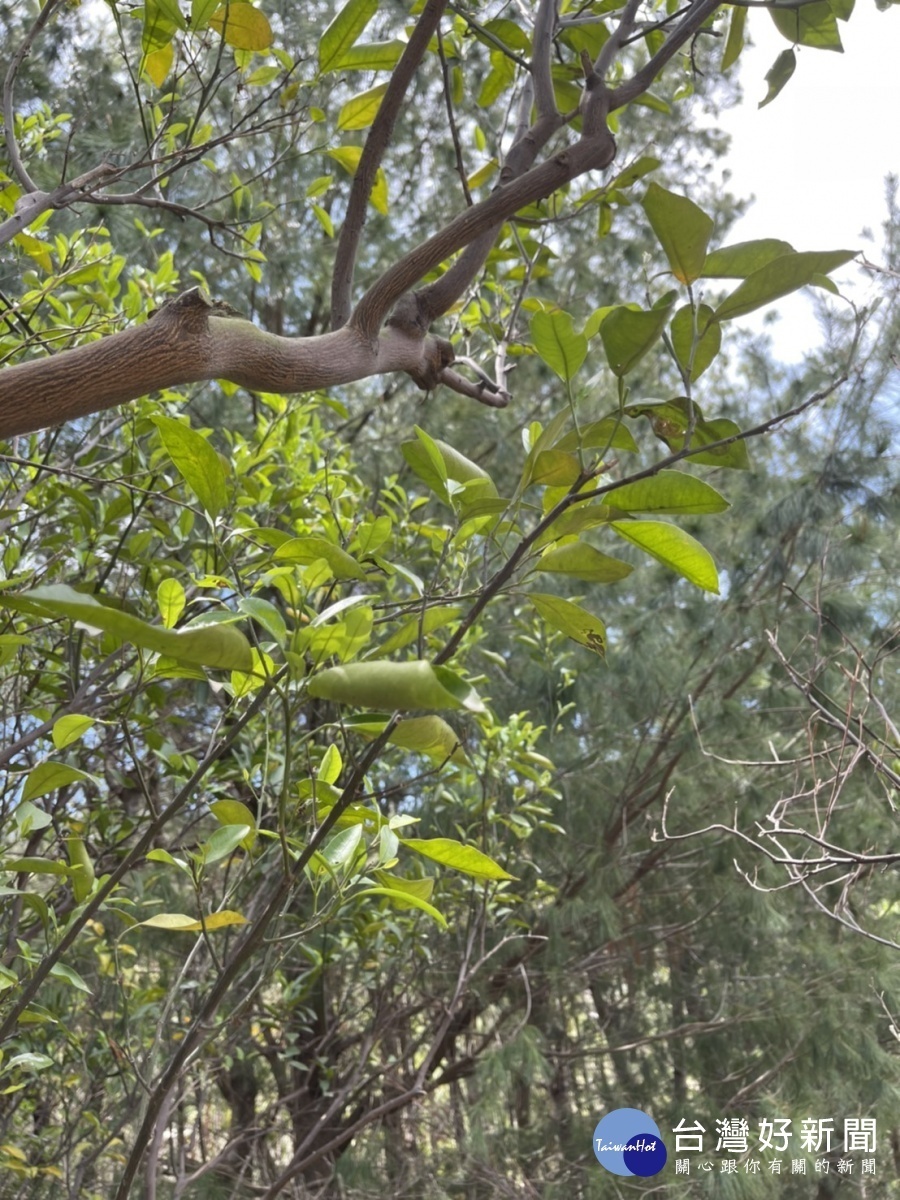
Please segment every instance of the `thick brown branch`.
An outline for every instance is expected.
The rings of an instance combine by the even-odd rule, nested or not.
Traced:
[[[565,184],[589,171],[606,167],[615,156],[615,142],[607,131],[604,136],[584,138],[575,145],[559,152],[518,179],[497,189],[486,199],[463,212],[442,230],[416,247],[387,271],[364,295],[351,318],[351,323],[365,338],[374,338],[393,305],[426,274],[459,250],[491,231],[521,208],[545,198]]]
[[[443,341],[390,326],[375,340],[364,339],[353,327],[312,338],[285,338],[266,333],[247,320],[226,314],[195,288],[165,305],[150,321],[70,351],[5,369],[0,374],[0,437],[11,437],[113,407],[158,390],[187,383],[224,378],[255,391],[294,393],[325,388],[386,372],[407,371],[424,387],[433,386],[452,357]]]

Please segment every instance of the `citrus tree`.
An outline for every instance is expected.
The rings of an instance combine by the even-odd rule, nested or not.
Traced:
[[[532,713],[495,704],[523,643],[502,636],[512,613],[533,640],[565,638],[599,662],[610,640],[592,584],[619,584],[639,606],[654,563],[710,598],[722,591],[717,567],[694,525],[729,508],[719,476],[749,467],[748,443],[835,392],[847,363],[763,416],[719,404],[728,332],[741,317],[809,284],[833,292],[829,275],[854,252],[793,247],[776,239],[729,245],[724,205],[694,178],[686,101],[739,58],[747,8],[701,0],[661,7],[636,1],[468,7],[432,0],[406,11],[371,0],[303,7],[167,0],[69,9],[53,0],[8,12],[0,239],[6,247],[0,381],[4,481],[0,653],[4,747],[3,1165],[37,1195],[146,1195],[274,1194],[322,1184],[359,1139],[383,1137],[384,1179],[400,1178],[411,1127],[399,1121],[433,1095],[451,1095],[529,1003],[527,968],[557,898],[532,847],[564,832],[552,811],[559,789]],[[792,45],[836,49],[853,3],[772,4],[768,14]],[[523,441],[487,471],[485,445],[519,425]],[[576,296],[559,304],[570,255],[591,267]],[[431,395],[425,420],[399,380]],[[771,95],[791,73],[781,56]],[[473,434],[471,401],[488,409]]]

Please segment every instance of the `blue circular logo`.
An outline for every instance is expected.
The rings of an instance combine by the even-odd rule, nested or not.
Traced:
[[[613,1110],[601,1119],[594,1130],[593,1145],[595,1155],[599,1163],[609,1172],[621,1176],[649,1177],[658,1174],[663,1168],[667,1160],[667,1151],[656,1123],[645,1113],[638,1109],[624,1108]]]

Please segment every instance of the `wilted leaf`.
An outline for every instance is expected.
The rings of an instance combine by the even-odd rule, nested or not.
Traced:
[[[550,594],[530,593],[528,598],[542,619],[549,625],[602,657],[606,649],[606,631],[603,622],[577,604],[561,597]]]
[[[64,616],[97,630],[109,633],[119,640],[182,661],[212,668],[249,670],[252,663],[251,648],[246,638],[231,625],[210,625],[198,628],[189,627],[175,631],[151,625],[123,611],[100,604],[93,596],[76,591],[67,585],[51,585],[15,595],[0,595],[0,607],[45,616]]]
[[[796,66],[796,54],[791,48],[781,52],[765,76],[765,80],[768,86],[766,97],[757,105],[760,109],[773,101],[781,92],[795,72]]]
[[[464,708],[476,712],[484,711],[483,704],[474,689],[446,667],[434,667],[423,660],[401,663],[375,661],[349,664],[324,670],[313,677],[308,686],[308,692],[313,697],[361,707],[402,711],[424,708]]]

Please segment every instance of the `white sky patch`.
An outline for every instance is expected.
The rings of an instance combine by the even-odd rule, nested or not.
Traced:
[[[888,172],[900,173],[900,5],[880,13],[872,0],[858,0],[850,21],[839,23],[845,53],[797,47],[797,69],[780,95],[762,110],[756,107],[768,91],[764,77],[780,52],[789,47],[765,11],[751,10],[747,24],[754,46],[745,48],[739,63],[745,102],[720,116],[716,123],[732,136],[731,151],[724,165],[731,173],[728,188],[739,197],[755,196],[755,202],[729,235],[729,243],[763,237],[782,237],[799,250],[859,249],[877,263],[881,255],[881,225],[886,216],[883,181]],[[797,362],[822,339],[804,292],[777,302],[781,319],[769,328],[777,355],[786,362]],[[867,274],[852,266],[834,274],[835,281],[860,305],[876,293]],[[867,228],[874,237],[874,243],[862,235]]]

